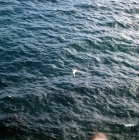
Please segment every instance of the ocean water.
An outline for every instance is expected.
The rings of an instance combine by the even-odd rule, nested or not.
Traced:
[[[0,140],[87,140],[94,133],[99,131],[103,132],[108,136],[110,140],[139,140],[139,0],[45,0],[0,0]],[[71,70],[76,68],[82,72],[73,77]]]

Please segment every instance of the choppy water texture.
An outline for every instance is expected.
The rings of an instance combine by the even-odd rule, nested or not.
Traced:
[[[0,140],[87,140],[92,133],[99,131],[104,132],[112,140],[130,140],[139,139],[139,0],[23,0],[0,0]],[[73,77],[71,71],[73,67],[83,72]]]

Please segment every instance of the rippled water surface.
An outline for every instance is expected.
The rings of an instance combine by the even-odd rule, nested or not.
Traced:
[[[95,132],[99,131],[103,132],[108,136],[110,140],[132,140],[139,139],[139,0],[46,0],[0,0],[0,140],[88,140],[88,137]],[[74,78],[70,70],[75,68],[81,71]]]

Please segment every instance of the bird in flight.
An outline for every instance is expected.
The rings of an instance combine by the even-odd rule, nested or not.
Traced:
[[[80,72],[76,69],[72,69],[73,76],[75,77],[76,72]]]

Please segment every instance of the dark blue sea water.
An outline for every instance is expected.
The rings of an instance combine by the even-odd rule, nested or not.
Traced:
[[[139,139],[139,0],[0,0],[0,140],[87,140],[95,132],[102,131],[108,136],[110,140],[135,140]],[[76,69],[82,72],[77,74],[74,78],[70,69]]]

